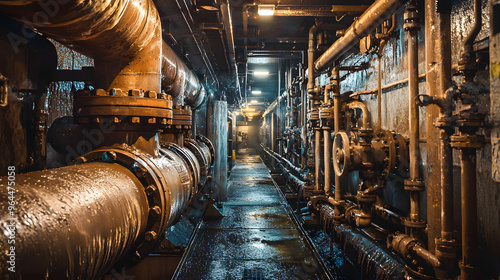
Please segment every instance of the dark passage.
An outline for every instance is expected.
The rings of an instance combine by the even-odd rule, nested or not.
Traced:
[[[253,155],[242,155],[238,157],[229,179],[228,200],[224,203],[222,208],[223,218],[215,220],[204,220],[195,234],[193,243],[186,253],[184,260],[173,279],[328,279],[321,265],[315,257],[312,249],[292,218],[289,208],[284,198],[274,184],[269,173],[259,156]]]

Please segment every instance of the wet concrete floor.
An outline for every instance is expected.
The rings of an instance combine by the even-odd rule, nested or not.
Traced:
[[[258,155],[239,155],[236,164],[231,173],[228,184],[228,201],[223,203],[222,213],[225,217],[218,219],[204,219],[196,233],[192,244],[189,248],[173,279],[192,280],[205,279],[328,279],[322,267],[315,257],[313,250],[292,218],[292,213],[284,198],[274,184],[268,171]]]

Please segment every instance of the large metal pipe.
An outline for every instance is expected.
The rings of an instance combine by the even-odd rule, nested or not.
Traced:
[[[2,222],[0,228],[3,233],[12,231],[15,237],[15,276],[8,271],[7,262],[11,258],[4,253],[0,255],[0,278],[5,279],[91,279],[98,278],[108,271],[114,263],[135,246],[144,235],[146,230],[149,208],[146,194],[140,181],[129,169],[118,164],[106,163],[90,163],[17,175],[13,181],[16,182],[14,199],[17,203],[13,215],[8,215],[7,204],[8,199],[6,191],[0,193]],[[7,235],[2,234],[0,241],[2,248],[9,248]],[[0,177],[1,188],[7,191],[8,177]],[[8,225],[18,225],[15,229]]]
[[[162,44],[162,88],[169,94],[173,96],[174,105],[182,105],[186,104],[195,108],[199,107],[203,102],[207,95],[203,86],[199,80],[194,74],[176,54],[172,48],[164,42]]]
[[[419,110],[417,97],[419,93],[418,76],[418,31],[420,27],[417,9],[414,5],[410,5],[406,8],[405,15],[405,21],[404,28],[407,32],[408,44],[408,79],[409,101],[409,156],[410,160],[409,167],[409,180],[405,181],[406,189],[410,191],[410,208],[408,228],[411,236],[415,238],[415,223],[420,223],[420,192],[423,188],[423,183],[420,176],[420,168],[419,117]]]
[[[329,47],[314,63],[315,69],[319,71],[323,70],[330,64],[358,43],[360,39],[366,36],[374,30],[393,14],[400,6],[406,2],[405,0],[377,0],[346,30],[345,34]]]
[[[95,87],[107,90],[117,88],[127,91],[131,89],[149,90],[157,92],[166,91],[175,97],[180,96],[185,99],[186,104],[196,108],[202,103],[206,94],[200,82],[175,53],[162,39],[161,22],[156,8],[152,0],[117,0],[105,2],[79,0],[75,1],[2,1],[0,5],[2,12],[8,16],[24,23],[27,27],[34,28],[38,31],[62,43],[79,52],[95,59]],[[185,103],[183,98],[179,104]]]
[[[0,186],[6,189],[10,181],[15,182],[14,200],[18,202],[12,215],[7,210],[9,198],[7,191],[1,194],[2,221],[8,221],[20,226],[15,230],[7,223],[1,223],[2,232],[15,231],[16,272],[19,279],[98,279],[120,260],[120,265],[127,265],[137,261],[157,247],[165,230],[178,220],[197,188],[201,172],[208,169],[213,162],[213,157],[208,139],[204,139],[200,146],[192,140],[186,149],[171,143],[166,145],[164,149],[159,149],[154,157],[135,149],[113,147],[95,150],[77,159],[80,164],[61,168],[18,175],[14,178],[4,177],[0,178]],[[1,254],[0,275],[10,280],[6,254]],[[9,233],[0,240],[7,247]]]
[[[106,89],[119,88],[123,90],[136,89],[150,90],[160,92],[161,50],[161,21],[152,0],[138,1],[134,0],[92,1],[79,0],[73,1],[1,1],[1,11],[6,15],[20,21],[29,27],[35,28],[40,32],[82,53],[95,59],[95,71],[96,87]]]

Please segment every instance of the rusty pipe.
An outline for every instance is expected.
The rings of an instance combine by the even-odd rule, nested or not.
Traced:
[[[481,4],[481,0],[474,0],[474,23],[469,33],[463,43],[463,45],[462,56],[467,55],[471,55],[471,54],[473,50],[473,45],[474,41],[481,30],[482,24],[482,18],[481,11],[482,13]]]
[[[477,268],[479,259],[477,237],[477,197],[476,174],[477,167],[476,158],[476,150],[472,149],[464,148],[460,150],[461,174],[461,196],[462,218],[462,260],[460,264],[462,279],[466,280],[473,279],[478,279]]]
[[[410,190],[410,208],[409,219],[413,222],[420,222],[420,195],[419,191],[422,187],[423,183],[420,176],[420,169],[419,124],[419,111],[417,98],[419,93],[418,84],[418,31],[420,28],[417,9],[414,5],[410,5],[406,8],[405,15],[405,19],[404,28],[407,32],[408,44],[408,78],[409,100],[409,156],[410,160],[409,167],[410,179],[404,182],[411,184],[407,189]],[[411,236],[414,237],[415,232],[413,227],[407,226],[411,231]],[[418,184],[419,188],[413,188],[414,184]]]
[[[400,6],[407,1],[402,0],[376,0],[345,32],[345,34],[331,45],[314,63],[315,70],[320,71],[325,69],[330,64],[358,43],[360,39],[366,36],[374,30],[393,14]]]
[[[360,109],[362,112],[362,118],[361,129],[371,129],[370,113],[369,112],[367,107],[363,102],[359,101],[351,101],[351,102],[347,104],[348,108],[353,109]]]
[[[80,0],[61,3],[54,1],[27,1],[1,1],[2,12],[10,17],[22,22],[28,27],[32,28],[62,43],[79,52],[95,59],[95,87],[107,90],[118,88],[123,90],[136,89],[147,90],[159,92],[163,89],[174,96],[180,96],[184,98],[180,104],[185,103],[195,108],[202,103],[206,94],[200,82],[168,45],[164,43],[161,37],[161,22],[156,8],[152,0],[116,0],[109,2],[86,1]]]
[[[309,95],[310,93],[311,95],[314,88],[314,65],[315,39],[317,31],[317,27],[318,26],[314,25],[309,29],[308,50],[308,85],[307,87]]]

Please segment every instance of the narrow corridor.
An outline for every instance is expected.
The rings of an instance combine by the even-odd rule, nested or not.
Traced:
[[[194,243],[187,252],[183,263],[178,269],[175,279],[308,279],[328,279],[321,265],[316,259],[311,247],[293,219],[291,211],[284,198],[272,181],[270,174],[258,155],[241,155],[236,159],[236,164],[231,173],[228,186],[228,201],[223,203],[222,212],[224,218],[203,221],[195,234]]]

